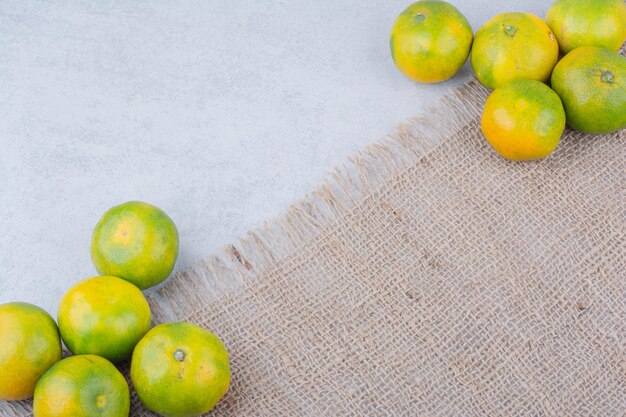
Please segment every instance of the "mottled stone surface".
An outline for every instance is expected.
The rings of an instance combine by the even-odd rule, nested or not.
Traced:
[[[431,107],[451,87],[465,82],[472,75],[468,64],[450,83],[418,86],[396,70],[389,56],[388,37],[393,20],[409,2],[405,1],[204,1],[169,2],[165,1],[42,2],[29,0],[3,0],[0,7],[0,303],[17,300],[35,303],[55,314],[61,294],[75,282],[96,273],[89,258],[90,231],[102,213],[112,205],[131,199],[146,200],[166,210],[178,225],[181,237],[181,252],[176,269],[185,268],[270,217],[280,214],[291,202],[316,187],[336,164],[392,130],[398,123]],[[507,1],[459,0],[453,2],[467,17],[475,30],[492,15],[508,10],[533,12],[543,17],[550,2],[539,0]]]

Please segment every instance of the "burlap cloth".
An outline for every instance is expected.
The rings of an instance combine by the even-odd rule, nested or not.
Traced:
[[[488,92],[474,80],[446,98],[439,108],[402,126],[398,133],[373,146],[336,171],[323,187],[291,208],[288,213],[187,272],[176,276],[165,287],[149,295],[156,321],[191,320],[218,334],[230,351],[233,378],[228,394],[209,415],[220,416],[624,416],[626,405],[626,313],[624,199],[625,174],[624,131],[603,137],[566,131],[556,152],[544,161],[527,163],[506,162],[488,147],[480,131],[479,116]],[[29,415],[30,402],[0,405],[1,416]],[[133,396],[132,416],[151,416]]]

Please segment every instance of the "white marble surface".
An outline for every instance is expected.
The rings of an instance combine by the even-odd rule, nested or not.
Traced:
[[[418,85],[397,72],[389,56],[388,35],[395,17],[411,2],[394,0],[294,1],[61,1],[1,0],[0,9],[0,303],[19,299],[40,305],[55,315],[62,293],[79,280],[96,274],[89,257],[90,232],[101,214],[112,205],[131,199],[145,200],[165,209],[179,226],[182,247],[176,269],[183,269],[270,217],[278,216],[290,203],[315,187],[339,162],[390,132],[396,124],[431,107],[451,87],[465,82],[472,73],[468,65],[451,81],[440,85]],[[452,2],[465,14],[475,30],[491,16],[504,11],[529,11],[544,17],[549,0],[457,0]]]

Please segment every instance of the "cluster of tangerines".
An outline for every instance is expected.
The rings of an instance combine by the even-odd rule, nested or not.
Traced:
[[[626,127],[626,58],[617,52],[626,40],[626,6],[623,0],[558,0],[553,3],[544,19],[529,13],[502,13],[489,20],[474,34],[466,18],[451,3],[435,0],[421,0],[412,4],[397,18],[391,33],[391,54],[396,65],[405,75],[419,82],[432,83],[448,80],[463,66],[469,56],[477,79],[486,87],[494,90],[487,99],[481,119],[482,131],[489,144],[502,156],[511,160],[531,160],[544,158],[556,148],[567,123],[571,128],[585,133],[604,134],[615,132]],[[559,61],[559,50],[565,55]]]
[[[192,323],[167,323],[151,328],[151,313],[149,305],[141,290],[157,285],[171,275],[178,253],[178,234],[175,224],[165,212],[150,204],[134,201],[113,207],[104,214],[94,229],[91,242],[91,257],[100,276],[83,280],[64,294],[58,310],[58,325],[46,311],[29,303],[17,302],[0,305],[0,400],[13,401],[33,397],[33,412],[35,417],[128,417],[130,410],[130,391],[127,381],[115,365],[130,359],[130,378],[139,398],[148,409],[166,417],[199,416],[210,410],[223,396],[229,387],[230,373],[228,354],[222,342],[213,334]],[[73,355],[62,359],[61,338]]]

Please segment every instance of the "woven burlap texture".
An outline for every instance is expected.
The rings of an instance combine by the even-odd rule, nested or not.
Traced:
[[[293,206],[288,213],[187,272],[177,275],[165,287],[148,295],[157,321],[191,320],[212,331],[224,341],[231,355],[232,386],[224,398],[209,415],[217,416],[623,416],[626,409],[626,312],[624,205],[624,131],[602,137],[566,131],[556,152],[543,161],[523,163],[506,162],[487,145],[480,131],[480,111],[488,92],[474,80],[455,92],[432,112],[404,125],[395,134],[352,159],[315,193]],[[0,405],[1,416],[29,415],[30,402]],[[152,416],[133,395],[133,416]]]

